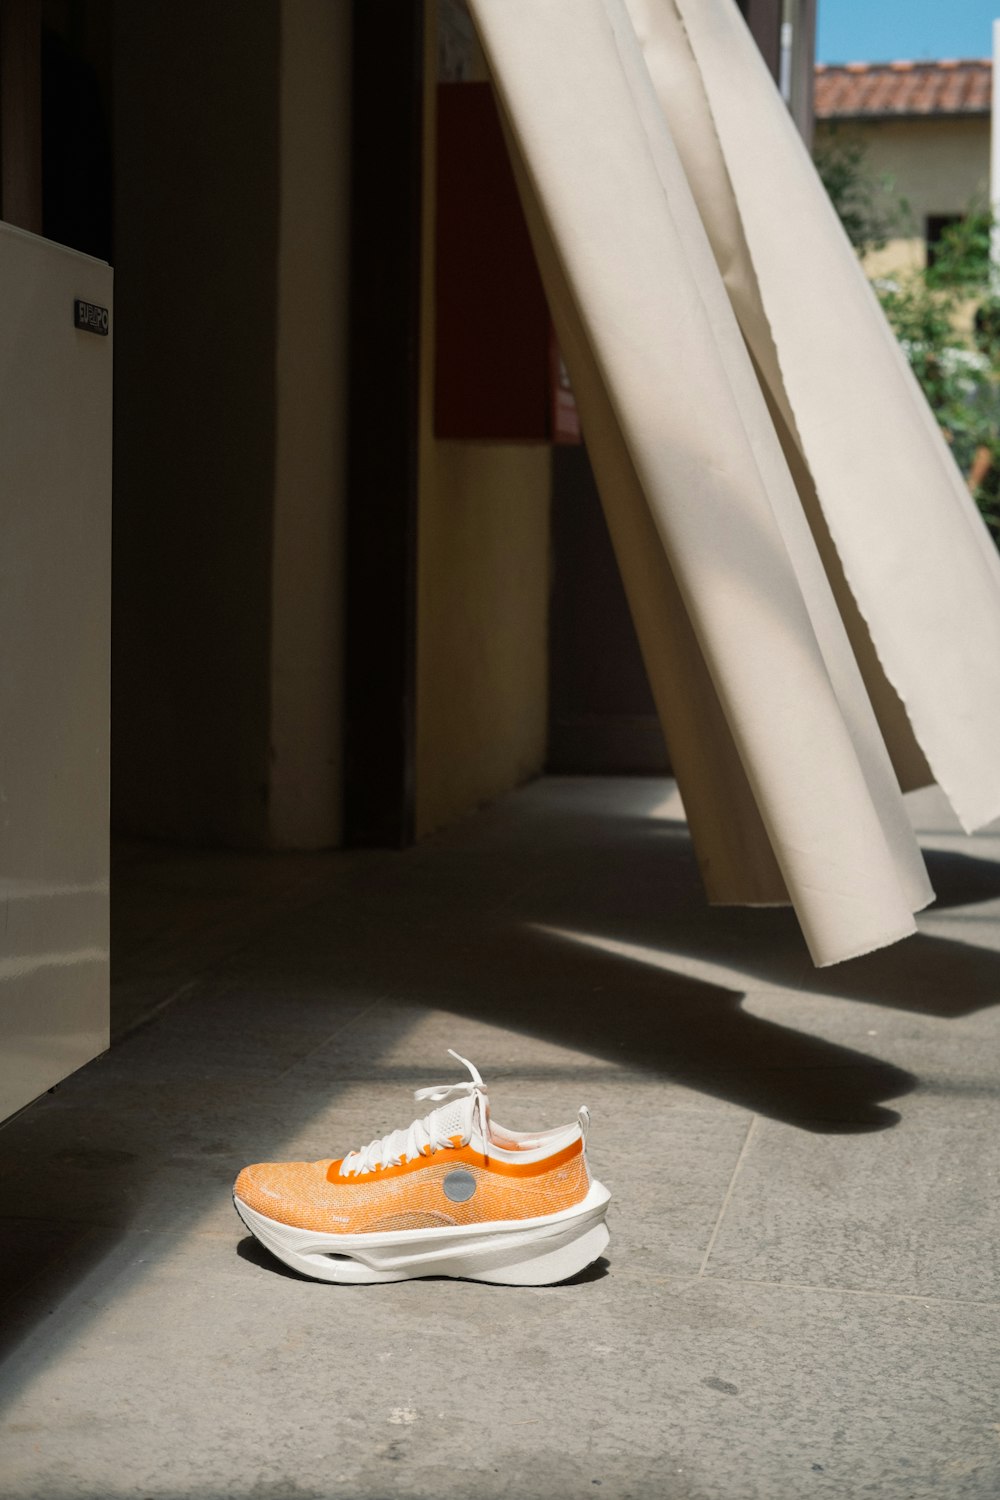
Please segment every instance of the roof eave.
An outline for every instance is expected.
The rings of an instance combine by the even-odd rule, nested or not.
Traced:
[[[910,120],[937,120],[948,119],[989,118],[991,111],[986,107],[966,110],[900,111],[859,111],[824,114],[817,112],[816,117],[817,124],[866,121],[875,122]]]

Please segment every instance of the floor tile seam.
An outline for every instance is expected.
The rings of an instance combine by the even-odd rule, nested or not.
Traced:
[[[27,1277],[8,1293],[0,1297],[0,1307],[4,1314],[4,1324],[16,1328],[18,1318],[28,1316],[32,1301],[45,1301],[50,1300],[47,1282],[54,1272],[58,1276],[75,1256],[80,1255],[81,1241],[88,1240],[93,1243],[95,1232],[99,1233],[105,1227],[88,1221],[64,1221],[59,1221],[63,1228],[68,1222],[82,1229],[82,1234],[76,1242],[67,1244],[56,1250],[48,1259],[40,1261]],[[8,1352],[0,1351],[0,1367],[6,1362],[9,1356]],[[51,1226],[55,1221],[49,1219],[36,1222]],[[18,1222],[31,1223],[30,1219]]]
[[[380,995],[361,1010],[346,1018],[332,1031],[325,1034],[322,1040],[316,1046],[293,1062],[286,1068],[273,1076],[272,1082],[277,1083],[283,1081],[297,1069],[303,1066],[325,1048],[335,1038],[342,1036],[344,1032],[356,1023],[368,1017],[382,1005],[386,996]],[[335,1080],[331,1079],[331,1085]]]
[[[186,994],[197,987],[204,976],[203,970],[182,983],[148,1010],[121,1028],[113,1027],[110,1038],[110,1047],[114,1048],[157,1020],[165,1009],[179,1000]],[[112,984],[112,1009],[114,1005],[114,987],[120,980]]]
[[[322,905],[322,900],[318,899],[313,903],[306,901],[304,905],[276,915],[271,923],[255,932],[253,937],[241,942],[205,965],[193,976],[156,1004],[151,1011],[146,1012],[121,1030],[113,1033],[111,1040],[112,1047],[130,1038],[137,1032],[158,1019],[162,1012],[190,991],[251,950],[264,939],[271,935],[284,916],[298,915],[311,904]],[[115,983],[129,983],[127,976],[121,976]]]
[[[158,1003],[154,1008],[113,1036],[112,1045],[124,1040],[158,1017],[162,1010],[179,999],[187,992],[248,952],[272,935],[284,920],[298,917],[313,907],[322,905],[328,896],[327,884],[329,872],[309,876],[296,884],[297,888],[273,915],[271,921],[255,927],[251,938],[238,939],[223,953],[205,963],[196,974]],[[339,885],[349,878],[349,871],[337,872],[334,884]],[[382,862],[394,851],[378,851],[384,858],[368,864]],[[127,973],[118,977],[113,983],[129,982]],[[265,902],[265,911],[274,907]]]
[[[81,1219],[66,1215],[54,1219],[51,1213],[35,1218],[22,1212],[16,1216],[0,1216],[0,1229],[12,1229],[18,1232],[37,1234],[45,1230],[57,1230],[64,1231],[68,1228],[82,1231],[85,1235],[92,1232],[114,1235],[117,1239],[122,1226],[109,1220]],[[162,1239],[164,1231],[158,1226],[153,1228],[122,1231]],[[75,1253],[75,1246],[65,1251],[57,1250],[46,1264],[50,1265],[65,1255]]]
[[[926,1294],[890,1291],[881,1289],[851,1287],[824,1283],[816,1284],[703,1274],[699,1273],[698,1280],[704,1284],[765,1288],[777,1291],[824,1293],[839,1296],[848,1296],[946,1306],[965,1306],[1000,1310],[1000,1295],[996,1300],[972,1298],[947,1297],[936,1294]]]
[[[698,1279],[703,1279],[730,1201],[733,1195],[740,1171],[751,1144],[759,1117],[754,1113],[751,1118],[739,1153],[735,1164],[714,1226],[710,1235],[698,1273]]]
[[[958,926],[970,923],[983,924],[996,924],[998,917],[997,910],[982,910],[987,906],[993,908],[996,904],[996,898],[992,897],[980,902],[971,902],[961,909],[950,908],[939,911],[931,909],[925,914],[921,914],[921,928],[942,927],[952,924]]]

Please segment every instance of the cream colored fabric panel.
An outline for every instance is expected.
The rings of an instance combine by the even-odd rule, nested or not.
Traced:
[[[664,129],[660,109],[637,39],[627,30],[620,40],[619,49],[663,188],[668,198],[720,354],[760,476],[800,588],[824,662],[885,837],[899,870],[907,900],[915,910],[934,898],[883,739],[808,524],[756,374],[713,259],[712,250],[676,149]]]
[[[781,473],[776,441],[748,404],[756,384],[662,114],[656,107],[621,0],[473,0],[472,5],[504,108],[602,385],[787,887],[816,962],[827,964],[912,932],[912,908],[927,897],[911,851],[901,837],[897,790],[877,809],[865,773],[885,782],[875,756],[863,767],[853,735],[863,730],[861,709],[840,702],[815,630],[826,605],[811,619],[789,549],[789,517],[778,520],[767,487]],[[611,517],[619,503],[608,466],[603,499]]]
[[[783,412],[773,399],[773,387],[761,377],[761,386],[820,558],[824,567],[899,785],[905,791],[916,790],[933,783],[934,779],[899,696],[886,677],[867,626],[845,577],[840,558],[832,542],[811,475],[794,432],[789,428]]]
[[[709,900],[715,903],[772,904],[788,898],[749,786],[619,428],[514,138],[508,139],[549,301],[571,366],[599,489],[614,501],[604,507],[658,709],[690,821]],[[762,395],[711,257],[711,252],[691,196],[675,190],[670,201],[685,239],[696,251],[690,262],[764,480],[859,758],[912,908],[924,907],[934,896],[877,725]],[[651,150],[666,192],[677,161],[664,147],[657,107],[638,49],[619,46],[639,114],[645,114]]]
[[[715,904],[788,905],[787,890],[749,784],[598,367],[515,138],[508,131],[508,145],[562,352],[572,370],[573,387],[587,437],[590,459],[601,495],[614,498],[603,507],[676,779],[680,789],[708,899]]]
[[[671,130],[721,274],[752,356],[805,512],[900,784],[906,791],[927,785],[933,778],[896,691],[886,677],[864,619],[851,592],[819,502],[783,382],[773,340],[707,96],[680,14],[672,0],[625,0],[657,95]]]
[[[967,829],[982,825],[1000,810],[1000,561],[915,381],[878,306],[752,39],[731,0],[629,0],[672,128],[684,138],[692,177],[705,183],[701,204],[756,359],[806,458],[829,534],[886,678],[902,702],[928,764]],[[674,88],[684,55],[677,48],[676,14],[683,23],[734,194],[745,244],[741,245],[731,210],[711,211],[718,192],[726,192],[706,139],[696,148],[687,135],[705,128],[695,117],[693,81],[686,82],[687,118],[674,103]],[[763,312],[774,348],[771,358],[759,324]]]

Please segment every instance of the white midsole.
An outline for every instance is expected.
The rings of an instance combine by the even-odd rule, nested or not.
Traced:
[[[478,1275],[490,1280],[505,1267],[515,1267],[546,1256],[559,1265],[559,1253],[578,1243],[605,1245],[608,1239],[603,1223],[611,1195],[607,1189],[595,1180],[582,1201],[554,1214],[532,1218],[389,1232],[351,1234],[305,1229],[281,1223],[257,1212],[239,1198],[235,1199],[237,1211],[257,1238],[284,1261],[307,1274],[330,1280],[396,1279],[417,1274]]]

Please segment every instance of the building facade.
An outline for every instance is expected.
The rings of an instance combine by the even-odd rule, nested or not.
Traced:
[[[873,276],[924,265],[944,227],[971,211],[988,207],[989,192],[992,67],[989,60],[818,65],[815,71],[816,144],[819,148],[846,141],[863,148],[863,169],[875,188],[875,208],[884,215],[889,231],[886,245],[870,254],[865,264]]]

